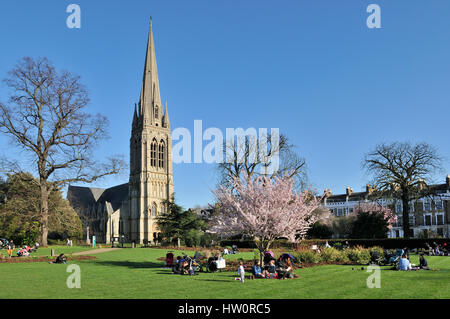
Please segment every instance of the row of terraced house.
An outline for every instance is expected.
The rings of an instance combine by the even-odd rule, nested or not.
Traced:
[[[431,191],[431,195],[410,201],[410,205],[409,222],[415,238],[424,237],[433,237],[438,236],[450,239],[450,175],[447,175],[445,183],[441,184],[427,185]],[[347,187],[345,194],[333,195],[330,189],[326,189],[324,198],[323,205],[329,209],[334,216],[346,216],[352,213],[356,204],[363,202],[371,202],[375,201],[384,206],[389,207],[394,211],[397,216],[397,223],[389,230],[388,237],[392,238],[403,237],[403,219],[402,215],[403,209],[401,201],[393,199],[376,196],[376,189],[367,184],[365,192],[353,192],[353,188]]]

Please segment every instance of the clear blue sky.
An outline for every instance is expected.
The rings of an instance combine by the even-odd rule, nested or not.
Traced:
[[[298,153],[307,159],[310,182],[321,192],[326,186],[336,193],[344,193],[346,185],[360,191],[368,180],[360,166],[363,155],[378,143],[394,141],[428,142],[436,146],[445,158],[445,172],[435,178],[442,183],[450,168],[450,1],[378,1],[311,0],[305,1],[220,1],[216,0],[170,1],[102,1],[82,0],[24,1],[2,1],[0,5],[0,78],[5,77],[6,73],[20,58],[46,56],[60,69],[64,68],[80,75],[89,89],[91,100],[89,111],[107,114],[111,123],[111,139],[96,152],[99,158],[115,153],[129,154],[129,139],[134,103],[138,101],[142,76],[149,19],[152,15],[162,99],[167,99],[172,128],[183,127],[193,130],[193,120],[202,119],[204,128],[217,127],[224,131],[228,127],[278,127],[297,147]],[[179,203],[186,207],[208,203],[212,200],[211,191],[217,180],[215,165],[205,164],[174,164],[175,191]],[[82,25],[80,30],[66,28],[66,6],[71,3],[80,4],[82,12]],[[367,29],[367,5],[375,3],[381,6],[381,29]],[[125,175],[108,179],[92,186],[107,187],[128,181]],[[0,136],[0,153],[10,152],[5,138]]]

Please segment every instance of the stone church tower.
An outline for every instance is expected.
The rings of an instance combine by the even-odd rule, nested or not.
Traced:
[[[156,217],[167,210],[164,201],[170,200],[173,192],[172,155],[172,144],[167,104],[164,109],[161,101],[152,26],[150,20],[150,25],[141,91],[139,102],[134,108],[130,144],[130,174],[128,183],[106,189],[75,186],[69,186],[67,196],[72,206],[81,218],[85,232],[84,237],[95,235],[98,242],[107,242],[121,240],[125,242],[148,243],[158,241],[158,231],[156,223]]]
[[[132,240],[141,243],[145,241],[152,241],[157,238],[157,230],[154,218],[166,210],[166,206],[163,202],[170,199],[173,193],[172,152],[172,143],[170,129],[170,124],[166,102],[164,113],[160,93],[152,25],[150,20],[150,26],[141,92],[137,108],[135,104],[130,142],[130,162],[129,195],[130,215],[128,224],[130,228],[128,232]]]

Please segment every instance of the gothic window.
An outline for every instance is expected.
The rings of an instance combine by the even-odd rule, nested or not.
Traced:
[[[156,167],[157,165],[157,160],[156,156],[157,150],[157,144],[156,139],[153,139],[151,146],[151,166]]]
[[[158,160],[158,167],[163,168],[164,168],[165,156],[165,145],[163,140],[162,139],[159,145]]]
[[[159,117],[159,110],[158,106],[155,106],[155,112],[154,110],[155,118],[157,118]]]
[[[154,217],[156,216],[157,208],[155,203],[153,203],[152,206],[151,212],[151,216]]]

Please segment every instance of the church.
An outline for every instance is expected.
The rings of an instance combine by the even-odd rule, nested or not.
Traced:
[[[142,244],[158,242],[159,234],[156,223],[156,217],[166,211],[165,201],[170,199],[173,193],[172,152],[172,143],[169,117],[166,103],[164,109],[161,100],[152,25],[150,20],[150,25],[141,91],[138,105],[134,107],[130,141],[130,171],[128,183],[106,189],[74,186],[69,186],[67,196],[70,203],[81,218],[85,232],[84,237],[95,235],[97,242],[110,243],[113,239],[127,242],[133,242]]]

